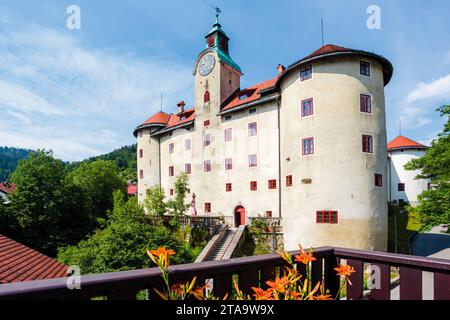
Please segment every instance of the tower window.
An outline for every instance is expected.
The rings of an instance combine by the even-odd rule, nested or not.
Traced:
[[[174,152],[174,143],[170,143],[169,146],[169,154],[173,154]]]
[[[301,68],[300,71],[300,77],[301,81],[304,81],[312,78],[312,65],[308,65],[306,66]]]
[[[225,161],[225,170],[232,170],[233,166],[232,165],[232,158],[226,158]]]
[[[304,117],[308,116],[313,115],[313,98],[309,98],[301,101],[301,116]]]
[[[398,183],[398,191],[400,192],[404,192],[405,190],[405,183]]]
[[[276,189],[277,187],[277,181],[274,179],[270,179],[272,180],[268,180],[268,189]]]
[[[361,94],[360,97],[360,111],[366,113],[370,113],[372,112],[371,107],[371,97],[372,96],[368,95]]]
[[[255,154],[251,154],[253,155],[249,155],[249,167],[257,167],[257,155]]]
[[[191,139],[186,139],[185,142],[185,149],[186,151],[191,150]]]
[[[380,174],[375,174],[375,186],[380,187],[382,187],[382,175]]]
[[[272,211],[266,211],[265,214],[266,219],[267,218],[271,218],[272,216]]]
[[[170,196],[173,196],[174,194],[174,189],[170,189]]]
[[[316,214],[316,223],[322,223],[337,224],[338,222],[338,211],[317,211]]]
[[[367,153],[373,153],[373,137],[370,135],[362,135],[362,152]]]
[[[139,152],[139,158],[143,158],[143,149],[140,149]]]
[[[228,52],[228,41],[225,37],[221,37],[220,39],[221,47],[224,51]]]
[[[232,183],[226,183],[226,192],[231,192],[232,190]]]
[[[308,138],[302,139],[302,155],[309,155],[314,154],[314,139],[315,138],[312,137]]]
[[[192,170],[191,172],[191,164],[185,164],[185,173],[187,174],[191,174]]]
[[[248,113],[250,115],[256,114],[257,113],[257,109],[255,108],[253,108],[249,110]]]
[[[206,91],[204,95],[204,102],[206,103],[210,101],[210,92],[208,91]]]
[[[289,187],[293,186],[293,177],[292,175],[288,175],[287,177],[286,175],[286,187]]]
[[[211,161],[209,160],[205,160],[204,163],[204,172],[211,172]]]
[[[143,135],[143,131],[142,130],[138,132],[140,133],[137,135],[141,138]]]
[[[232,118],[232,116],[230,115],[228,115],[224,117],[225,122],[226,121],[230,121]]]
[[[144,171],[142,170],[140,170],[140,179],[143,179],[144,177]]]
[[[205,120],[204,122],[204,126],[205,128],[210,126],[210,120]]]
[[[174,168],[175,167],[171,166],[169,168],[169,177],[173,177],[174,175]]]
[[[225,142],[232,141],[232,128],[228,128],[226,129],[225,130]]]
[[[257,191],[257,181],[251,181],[250,184],[250,190],[253,191]]]
[[[204,207],[204,212],[207,213],[211,213],[211,203],[209,202],[205,202]]]
[[[204,137],[204,147],[206,147],[210,145],[211,143],[211,138],[210,134],[205,134]]]
[[[214,46],[214,42],[215,38],[214,40],[214,35],[210,35],[212,36],[208,37],[207,41],[208,45],[208,47],[212,47]]]
[[[248,133],[249,137],[254,136],[258,135],[257,134],[257,123],[255,122],[251,123],[249,123],[248,126]]]
[[[360,74],[366,76],[370,76],[370,63],[365,61],[360,61]]]

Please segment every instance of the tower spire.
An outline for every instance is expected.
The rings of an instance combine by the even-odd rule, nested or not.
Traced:
[[[216,21],[214,25],[215,26],[219,26],[220,28],[219,17],[222,12],[220,8],[218,7],[216,7],[212,6],[212,7],[216,12]]]

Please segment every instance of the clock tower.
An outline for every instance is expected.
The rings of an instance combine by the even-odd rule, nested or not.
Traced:
[[[206,120],[210,120],[210,126],[214,126],[214,124],[219,123],[220,119],[215,119],[222,103],[240,88],[240,78],[242,74],[240,67],[234,62],[229,53],[229,38],[222,29],[218,19],[218,15],[221,11],[218,11],[216,22],[213,27],[205,37],[206,47],[198,56],[195,62],[193,74],[195,78],[195,104],[196,118],[198,125],[203,125]]]

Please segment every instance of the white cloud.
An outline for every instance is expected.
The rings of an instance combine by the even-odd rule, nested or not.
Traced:
[[[429,99],[450,99],[450,74],[440,78],[429,83],[419,83],[414,90],[409,93],[406,99],[406,103],[412,103],[418,101]]]
[[[107,48],[89,48],[71,31],[59,31],[32,24],[22,26],[10,16],[4,18],[0,13],[0,145],[12,145],[29,148],[43,148],[54,149],[55,155],[66,160],[78,160],[98,154],[108,152],[125,144],[133,143],[132,134],[133,128],[146,120],[150,115],[159,109],[160,94],[164,93],[166,105],[174,105],[180,98],[189,101],[192,94],[193,81],[191,73],[191,66],[169,60],[158,55],[143,57],[130,52],[121,52]]]

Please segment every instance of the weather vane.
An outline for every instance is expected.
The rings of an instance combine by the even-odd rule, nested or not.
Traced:
[[[219,17],[222,12],[220,8],[218,7],[212,6],[211,4],[211,6],[216,12],[216,23],[219,23]]]

